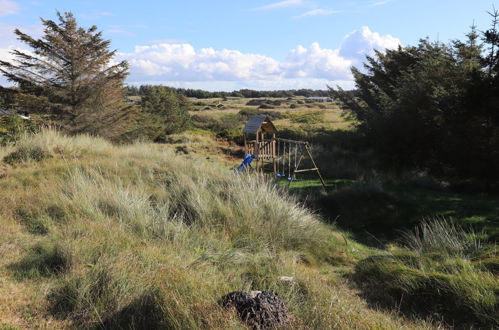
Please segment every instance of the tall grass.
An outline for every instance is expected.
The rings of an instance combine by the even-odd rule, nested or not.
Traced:
[[[141,143],[119,146],[88,136],[66,137],[52,130],[45,130],[36,135],[24,137],[6,153],[21,152],[28,146],[39,147],[52,157],[38,160],[26,158],[15,164],[6,177],[0,180],[0,189],[8,193],[0,195],[0,224],[9,223],[13,233],[6,240],[18,241],[25,236],[25,241],[11,256],[10,271],[17,281],[25,283],[28,296],[44,295],[45,304],[26,304],[37,307],[31,326],[50,316],[53,323],[82,328],[103,328],[235,329],[244,327],[233,312],[223,310],[217,302],[223,295],[236,290],[272,290],[282,296],[300,324],[318,328],[363,328],[384,327],[395,328],[408,324],[412,327],[420,324],[404,321],[392,315],[370,310],[334,274],[335,267],[347,267],[366,250],[356,243],[348,241],[281,189],[262,176],[248,174],[238,175],[217,165],[204,161],[204,157],[182,157],[166,146]],[[27,224],[43,223],[45,231],[29,233]],[[293,276],[295,281],[283,282],[278,279],[282,276]],[[0,273],[0,279],[10,282],[9,278]],[[0,286],[0,295],[9,293]]]
[[[404,233],[401,240],[408,250],[399,250],[387,255],[371,256],[357,264],[354,278],[362,290],[365,297],[373,304],[389,308],[395,308],[407,314],[440,319],[450,324],[459,324],[463,326],[479,325],[488,328],[499,327],[499,316],[497,312],[499,307],[499,282],[495,276],[475,262],[485,248],[476,238],[474,232],[467,232],[460,227],[442,218],[435,219],[427,219],[412,231]]]
[[[477,256],[480,252],[482,248],[482,244],[473,230],[466,231],[460,226],[442,217],[437,217],[429,219],[425,219],[412,231],[402,232],[401,243],[408,248],[421,254],[428,253],[433,253],[446,254],[449,256],[455,256],[470,257]]]

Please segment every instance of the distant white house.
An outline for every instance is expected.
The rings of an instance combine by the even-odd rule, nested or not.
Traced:
[[[304,100],[308,103],[319,102],[325,103],[328,102],[333,102],[333,99],[330,97],[308,97]]]

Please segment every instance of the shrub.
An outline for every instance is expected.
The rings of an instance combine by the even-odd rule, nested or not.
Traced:
[[[291,117],[291,121],[297,123],[313,124],[321,122],[323,116],[323,112],[308,112],[310,113],[298,114],[294,115]]]
[[[286,118],[286,115],[280,112],[276,111],[263,111],[256,109],[251,108],[247,109],[243,109],[238,112],[239,115],[241,115],[243,121],[245,121],[254,115],[264,115],[268,116],[271,120],[276,120]]]
[[[34,122],[30,120],[26,120],[16,115],[8,115],[10,116],[0,117],[0,146],[12,143],[18,140],[23,134],[36,132],[38,130],[37,126]]]
[[[176,93],[161,86],[153,86],[147,89],[141,100],[141,106],[143,110],[141,126],[143,126],[141,129],[145,135],[154,141],[160,142],[164,141],[166,135],[180,132],[186,129],[189,125],[190,118],[188,112],[190,105],[188,100],[184,97]]]
[[[275,106],[268,104],[264,104],[266,103],[262,104],[257,108],[262,109],[274,109],[275,107]]]
[[[37,162],[47,158],[51,158],[51,154],[46,150],[38,146],[34,145],[23,145],[18,147],[11,153],[4,158],[4,162],[8,164],[13,165],[30,161],[35,161]]]

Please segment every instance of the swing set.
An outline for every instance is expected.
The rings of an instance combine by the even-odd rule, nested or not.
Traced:
[[[326,186],[318,167],[312,155],[311,149],[308,142],[288,139],[278,138],[276,129],[274,125],[266,115],[254,115],[247,122],[243,130],[245,156],[252,155],[255,162],[257,171],[263,171],[271,166],[273,172],[277,178],[283,178],[288,180],[288,186],[296,179],[296,173],[313,172],[317,174],[325,190]],[[308,157],[312,166],[311,168],[300,168]]]

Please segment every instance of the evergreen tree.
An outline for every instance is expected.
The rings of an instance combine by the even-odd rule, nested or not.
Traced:
[[[144,115],[142,121],[142,125],[146,135],[151,139],[155,141],[160,142],[164,140],[166,135],[179,132],[183,130],[187,127],[189,121],[188,106],[188,101],[184,96],[176,94],[175,92],[162,86],[150,86],[144,90],[144,94],[141,101],[142,110]]]
[[[51,113],[58,123],[72,132],[87,132],[115,138],[125,126],[123,119],[127,117],[122,107],[123,95],[123,82],[128,73],[128,64],[124,61],[117,64],[111,64],[116,51],[109,51],[110,41],[102,39],[102,33],[97,31],[97,27],[93,26],[87,29],[78,26],[73,14],[69,12],[62,15],[58,12],[58,22],[42,19],[44,30],[42,38],[36,39],[16,29],[15,33],[20,41],[31,47],[30,51],[13,50],[15,60],[11,62],[0,61],[0,72],[19,87],[19,93],[29,95],[31,100],[35,97],[48,100],[48,107],[44,107],[42,111]]]

